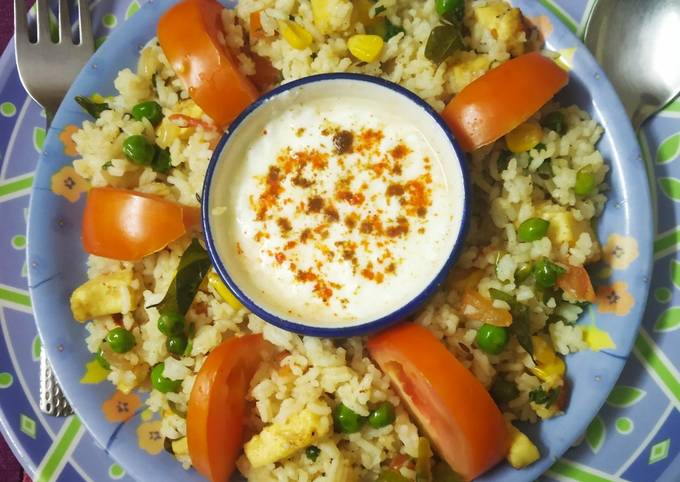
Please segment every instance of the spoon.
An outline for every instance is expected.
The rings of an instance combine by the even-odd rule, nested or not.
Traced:
[[[586,26],[585,42],[610,79],[619,95],[636,131],[650,117],[679,94],[680,86],[680,0],[600,0],[595,3]]]

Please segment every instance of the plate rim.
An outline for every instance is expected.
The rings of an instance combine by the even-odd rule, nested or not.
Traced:
[[[607,77],[578,37],[571,32],[552,12],[543,5],[537,2],[534,8],[539,10],[551,20],[555,30],[553,34],[558,32],[571,40],[586,56],[586,62],[600,74],[599,80],[603,85],[604,90],[613,94],[613,104],[608,104],[608,118],[616,118],[618,126],[634,139],[636,158],[642,159],[639,143],[620,101]],[[650,279],[654,270],[653,255],[653,208],[648,183],[644,183],[641,194],[645,201],[645,209],[649,215],[646,219],[646,223],[650,229],[645,230],[649,235],[648,250],[640,251],[640,258],[644,260],[644,266],[647,271],[647,279],[644,289],[645,298],[635,301],[640,314],[635,321],[634,329],[630,331],[633,342],[642,322],[649,297]],[[158,8],[165,8],[177,3],[177,0],[150,0],[131,18],[124,24],[142,24],[144,17],[159,15]],[[618,359],[610,369],[616,375],[599,404],[593,404],[588,416],[588,422],[598,413],[629,358],[632,348],[632,341],[625,351],[625,356]],[[27,232],[28,243],[26,253],[28,260],[33,259],[33,253],[31,240],[34,232],[35,204],[33,194],[30,199]],[[526,476],[527,480],[542,473],[550,467],[555,460],[550,460],[544,455],[541,460],[529,468],[516,472]],[[40,315],[38,311],[45,312],[50,307],[41,307],[41,301],[34,301],[33,308],[37,328],[42,340],[46,332],[45,316]],[[61,106],[47,135],[45,145],[55,142],[60,119],[65,115]],[[72,96],[75,87],[84,74],[99,58],[106,47],[94,54],[69,90],[67,96]],[[29,265],[28,276],[29,289],[32,299],[39,300],[38,294],[40,282],[34,283],[36,275]],[[46,176],[47,169],[41,155],[35,174],[36,186],[41,178],[51,177],[52,171]],[[110,450],[111,457],[122,466],[134,477],[142,475],[133,470],[116,455],[117,450]],[[81,417],[84,424],[97,442],[103,443],[102,434],[91,429],[90,418]],[[68,376],[55,369],[55,373],[66,394],[69,394],[70,388],[65,388],[71,384],[63,382]],[[43,343],[43,347],[47,352],[49,359],[55,358],[57,347],[50,343]],[[123,36],[124,27],[120,26],[109,36],[109,41]],[[522,4],[528,0],[511,0],[513,4]],[[560,457],[570,448],[569,443],[560,452]],[[627,119],[624,123],[618,118]],[[612,114],[612,110],[620,112]]]

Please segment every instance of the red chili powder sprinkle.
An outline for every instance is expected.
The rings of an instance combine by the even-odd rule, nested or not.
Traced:
[[[396,160],[402,159],[408,155],[413,151],[402,143],[400,143],[388,152]]]

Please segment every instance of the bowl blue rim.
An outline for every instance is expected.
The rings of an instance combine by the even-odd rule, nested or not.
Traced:
[[[219,275],[233,293],[248,309],[267,322],[285,330],[304,335],[320,337],[344,337],[357,336],[380,330],[405,319],[416,311],[431,296],[444,280],[458,256],[466,237],[469,225],[471,187],[465,154],[443,119],[432,107],[410,90],[390,81],[364,74],[352,73],[327,73],[301,78],[279,86],[266,93],[245,109],[230,125],[228,130],[222,137],[213,152],[206,172],[201,201],[202,221],[207,248],[211,261]],[[453,148],[462,172],[463,182],[463,205],[461,225],[455,242],[447,259],[441,269],[426,287],[409,301],[393,312],[380,318],[352,326],[327,328],[315,326],[309,326],[274,315],[260,306],[241,290],[224,265],[215,245],[210,224],[210,215],[209,202],[213,176],[225,145],[243,122],[262,105],[273,98],[304,85],[333,80],[349,80],[371,83],[391,90],[406,97],[429,114],[441,129]]]

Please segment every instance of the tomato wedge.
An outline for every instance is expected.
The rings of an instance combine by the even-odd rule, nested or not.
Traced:
[[[442,115],[465,151],[469,152],[495,141],[511,131],[525,121],[551,99],[568,81],[568,73],[561,68],[552,60],[537,52],[533,52],[519,56],[502,64],[471,83],[452,99],[443,111]]]
[[[446,348],[432,333],[422,326],[407,322],[370,337],[367,344],[369,352],[378,365],[390,378],[393,385],[427,434],[439,455],[460,475],[467,480],[475,478],[498,463],[508,452],[510,441],[503,417],[491,397],[483,386]]]
[[[196,377],[189,400],[187,416],[187,439],[190,457],[196,470],[212,482],[227,482],[235,467],[236,460],[242,449],[246,403],[245,399],[249,383],[258,366],[262,360],[273,348],[260,334],[231,338],[222,343],[209,354]]]
[[[216,0],[184,0],[172,7],[160,19],[157,32],[160,45],[174,70],[186,86],[191,97],[202,110],[215,121],[218,126],[225,127],[241,112],[257,98],[258,92],[251,82],[239,71],[238,64],[229,50],[219,39],[224,37],[221,16],[224,7]]]
[[[569,265],[565,274],[564,274],[557,279],[557,286],[577,300],[581,301],[594,302],[596,298],[595,292],[587,270],[583,267]]]
[[[158,251],[183,235],[200,221],[200,212],[198,208],[186,206],[149,194],[109,187],[93,188],[89,191],[82,221],[82,240],[85,251],[91,254],[112,259],[133,261]]]

